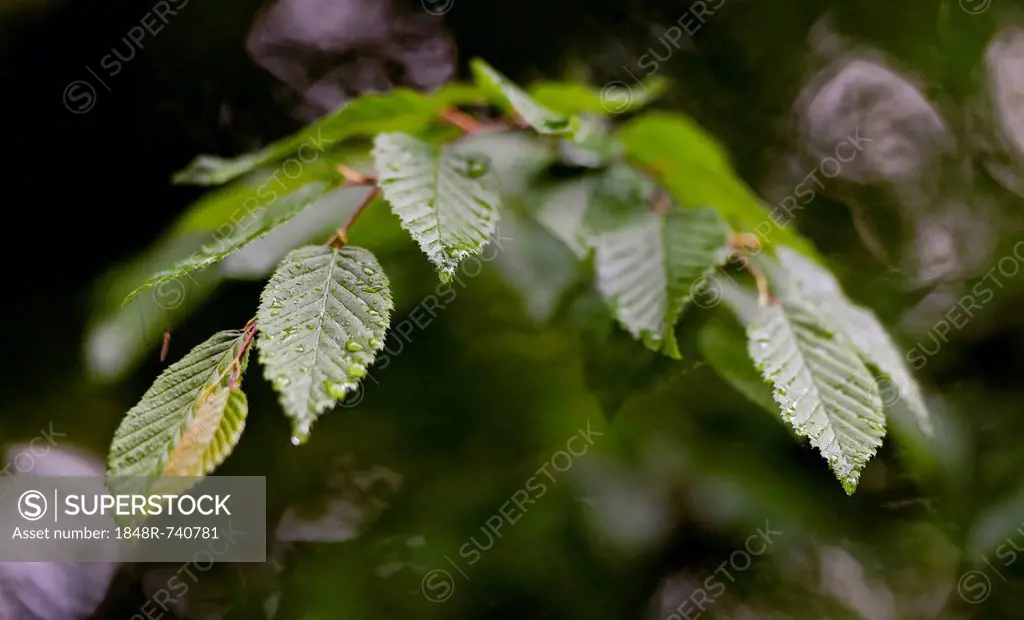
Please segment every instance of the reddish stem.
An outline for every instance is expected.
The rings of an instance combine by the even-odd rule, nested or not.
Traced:
[[[246,325],[244,329],[246,336],[238,355],[235,358],[232,363],[234,367],[228,385],[229,389],[234,387],[238,379],[240,368],[240,362],[248,348],[256,332],[258,321],[254,316]]]
[[[729,241],[732,246],[737,249],[747,249],[759,251],[761,248],[761,244],[757,236],[751,233],[743,232],[738,232],[731,235]]]
[[[476,133],[486,126],[486,125],[470,115],[453,108],[448,108],[443,111],[441,115],[442,119],[459,128],[468,133]]]
[[[374,186],[367,194],[362,201],[356,208],[346,222],[329,237],[325,243],[325,245],[337,244],[338,248],[348,243],[348,231],[355,221],[380,193],[380,187]]]
[[[344,186],[349,187],[363,185],[370,185],[376,183],[376,178],[370,175],[365,175],[355,170],[343,165],[338,165],[336,168],[337,172],[343,176],[344,180]]]
[[[520,128],[515,121],[508,119],[502,119],[493,122],[487,121],[482,121],[475,117],[454,108],[447,108],[440,116],[441,119],[462,130],[464,133],[462,137],[484,133],[503,131]]]

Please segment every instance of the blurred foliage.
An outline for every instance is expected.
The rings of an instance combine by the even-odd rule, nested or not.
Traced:
[[[651,353],[618,328],[592,287],[588,264],[572,268],[574,214],[558,208],[561,192],[585,192],[591,176],[579,165],[546,169],[573,181],[510,200],[489,262],[460,272],[436,317],[416,310],[437,288],[437,275],[388,209],[368,209],[350,233],[377,255],[396,293],[393,326],[412,325],[410,332],[391,330],[381,361],[351,400],[322,417],[308,445],[296,449],[270,385],[257,373],[246,380],[250,408],[245,438],[217,472],[267,476],[273,554],[266,565],[221,565],[202,573],[172,613],[192,618],[591,617],[696,618],[1015,618],[1024,589],[1018,548],[1024,548],[1020,436],[1022,332],[1020,279],[1006,278],[966,327],[954,331],[920,371],[937,432],[922,437],[908,412],[892,411],[887,439],[851,498],[842,492],[813,449],[798,442],[765,403],[744,362],[706,354],[707,341],[743,335],[731,313],[753,297],[721,276],[725,302],[680,324],[681,362]],[[257,173],[203,194],[169,183],[196,152],[241,153],[296,129],[272,83],[241,54],[255,3],[233,2],[214,7],[193,3],[90,114],[72,117],[57,101],[64,87],[136,22],[142,9],[117,4],[119,18],[82,29],[94,8],[72,3],[57,26],[5,41],[6,102],[20,174],[14,204],[55,205],[26,211],[32,231],[64,230],[93,242],[53,260],[19,248],[19,263],[40,261],[31,274],[13,274],[8,307],[11,345],[24,353],[5,376],[0,425],[6,443],[28,442],[52,421],[62,444],[102,459],[119,421],[163,367],[157,358],[162,332],[171,328],[170,359],[178,359],[217,330],[244,326],[272,269],[289,249],[327,237],[360,201],[362,190],[338,189],[290,222],[176,290],[120,308],[122,298],[141,281],[202,247],[266,178]],[[713,134],[751,192],[731,195],[740,218],[753,196],[769,197],[779,159],[805,137],[787,114],[818,69],[855,46],[896,60],[959,133],[955,160],[978,173],[975,187],[962,201],[972,218],[957,233],[983,226],[985,204],[994,203],[996,233],[980,272],[964,278],[969,292],[1021,237],[1020,200],[966,151],[984,121],[1005,139],[1008,126],[970,112],[985,95],[984,53],[997,30],[1018,23],[1014,2],[970,14],[970,2],[727,2],[659,71],[676,83],[659,106],[685,112]],[[670,3],[532,3],[513,9],[459,1],[447,16],[464,57],[483,56],[515,78],[560,80],[571,56],[590,67],[590,83],[621,79],[686,9]],[[904,351],[930,342],[934,320],[914,332],[899,320],[929,294],[867,250],[848,206],[861,196],[845,188],[818,196],[796,223],[855,300],[883,316]],[[95,618],[131,618],[179,566],[122,566]],[[547,465],[588,424],[595,443],[563,473]],[[75,166],[59,166],[56,141],[83,149],[117,149],[110,158],[83,156]],[[845,40],[829,51],[814,48],[812,30],[824,15]],[[764,553],[745,559],[747,539],[768,527],[779,533]],[[0,581],[28,592],[25,569],[4,566]],[[942,168],[923,170],[913,181],[922,186],[953,174]],[[503,508],[514,511],[496,536],[485,528]],[[427,600],[442,593],[439,569],[451,576],[453,588],[444,603]],[[594,111],[590,92],[559,112]],[[609,41],[625,53],[603,62],[595,49]],[[711,169],[706,184],[675,184],[677,192],[719,186]],[[48,56],[54,37],[69,37],[58,60]],[[939,210],[943,202],[918,195],[914,207]],[[887,193],[871,194],[879,209],[895,210]],[[522,489],[536,502],[516,509],[514,499]],[[593,153],[571,151],[580,163],[594,162]],[[111,179],[110,161],[117,161],[123,182]],[[517,157],[508,142],[491,152]],[[941,311],[956,305],[959,293],[950,293]]]

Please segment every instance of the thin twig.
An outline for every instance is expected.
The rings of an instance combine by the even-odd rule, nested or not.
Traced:
[[[253,317],[247,323],[243,330],[245,334],[245,338],[237,356],[233,359],[232,363],[229,367],[229,371],[232,373],[228,384],[229,389],[234,387],[239,377],[241,370],[241,365],[240,361],[245,354],[256,332],[258,321],[257,317]]]
[[[228,383],[228,388],[229,390],[234,388],[237,381],[238,381],[241,370],[241,365],[238,359],[232,361],[230,368],[231,372],[231,376]]]
[[[337,247],[342,247],[348,243],[348,233],[350,228],[356,220],[380,193],[380,187],[374,186],[367,194],[362,201],[356,208],[345,223],[340,227],[325,241],[324,245],[337,245]]]
[[[485,121],[454,108],[448,108],[441,112],[440,119],[460,129],[464,132],[461,138],[474,135],[513,130],[522,128],[513,119],[503,118],[496,121]]]
[[[169,347],[171,338],[171,331],[168,329],[163,331],[162,344],[160,354],[160,362],[163,363],[166,359],[167,355],[169,351]]]
[[[344,180],[344,187],[349,187],[363,185],[371,185],[376,183],[376,178],[370,175],[365,175],[344,165],[338,165],[336,168],[337,172],[343,176]]]
[[[775,302],[775,296],[771,293],[769,282],[761,270],[754,266],[750,258],[744,254],[742,250],[753,250],[759,253],[762,245],[756,235],[746,232],[735,232],[729,236],[729,245],[734,248],[733,255],[741,263],[741,267],[747,271],[755,280],[758,292],[758,303],[760,307],[764,307]]]
[[[761,244],[757,236],[751,233],[745,232],[737,232],[731,234],[729,241],[730,245],[736,249],[748,249],[758,251],[761,249]]]
[[[459,128],[468,133],[476,133],[486,125],[472,116],[454,108],[447,108],[441,114],[441,118],[447,122]]]
[[[758,293],[758,303],[759,307],[766,307],[771,304],[775,303],[775,296],[771,293],[768,280],[760,269],[754,266],[748,257],[741,255],[742,267],[754,278]]]

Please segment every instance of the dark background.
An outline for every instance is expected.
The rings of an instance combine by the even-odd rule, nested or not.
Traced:
[[[777,517],[796,542],[784,552],[806,560],[758,564],[710,615],[732,618],[733,604],[800,617],[858,617],[822,587],[821,547],[839,547],[857,555],[872,582],[890,588],[898,600],[933,597],[944,617],[1016,617],[1020,573],[1010,566],[985,607],[966,605],[956,593],[958,577],[978,564],[970,533],[987,518],[1021,546],[1020,455],[1020,285],[1007,287],[977,324],[961,333],[921,372],[921,380],[941,402],[949,432],[944,444],[908,456],[889,440],[854,498],[845,497],[819,458],[704,370],[688,365],[618,386],[608,378],[593,379],[610,391],[641,392],[606,431],[614,437],[607,468],[594,471],[608,493],[617,470],[627,491],[656,488],[667,495],[669,525],[652,549],[627,555],[594,545],[577,496],[595,491],[560,488],[558,498],[488,560],[448,608],[432,607],[419,597],[419,574],[470,536],[548,454],[587,419],[605,423],[587,397],[582,340],[557,325],[531,324],[500,277],[491,273],[475,286],[383,374],[392,385],[370,388],[363,416],[340,409],[319,422],[311,445],[295,451],[268,386],[254,377],[247,389],[254,404],[245,437],[222,472],[269,476],[271,523],[290,507],[338,491],[324,481],[339,470],[380,465],[401,474],[403,490],[367,535],[341,544],[284,546],[276,567],[217,567],[216,596],[236,603],[230,617],[257,618],[267,597],[280,594],[281,617],[300,617],[303,608],[326,617],[366,617],[402,613],[502,617],[660,617],[651,599],[698,583],[767,517]],[[300,98],[249,58],[243,44],[260,3],[193,0],[102,89],[88,113],[73,114],[61,99],[69,83],[87,75],[151,6],[133,2],[70,2],[33,10],[22,4],[0,5],[0,106],[6,155],[3,310],[0,440],[27,441],[49,419],[73,438],[75,446],[102,458],[118,421],[161,368],[155,351],[123,381],[101,386],[85,379],[81,348],[99,274],[145,249],[202,189],[170,185],[170,176],[199,153],[235,155],[300,127],[292,112]],[[825,15],[849,42],[885,51],[916,77],[962,139],[970,134],[965,111],[985,84],[978,71],[989,37],[1017,17],[1009,2],[972,16],[951,2],[727,2],[723,10],[662,67],[677,84],[662,106],[688,112],[726,144],[741,175],[757,190],[777,180],[777,162],[802,146],[790,123],[795,100],[824,60],[808,41],[813,29]],[[469,57],[481,56],[515,79],[557,78],[581,60],[597,85],[622,74],[686,8],[671,2],[523,2],[511,4],[460,1],[443,19],[457,50],[460,76]],[[832,261],[854,298],[876,308],[908,346],[923,335],[901,332],[899,320],[923,297],[897,269],[873,259],[852,227],[847,188],[837,188],[798,223]],[[217,329],[240,328],[254,306],[261,284],[231,282],[173,332],[172,359]],[[1019,239],[1021,199],[981,172],[968,195],[994,205],[972,223],[999,230],[998,248]],[[144,567],[122,570],[100,617],[128,618],[146,598]],[[674,458],[642,457],[660,434],[673,438]],[[641,514],[647,504],[626,492],[615,496],[621,512]],[[384,581],[373,570],[396,561],[411,575]],[[961,146],[954,158],[983,171],[978,155]],[[907,603],[898,617],[941,617]],[[430,280],[429,267],[416,263],[409,279]],[[414,264],[407,247],[384,261]],[[362,503],[392,490],[361,489]],[[427,549],[393,542],[425,536]],[[882,191],[884,209],[907,209]],[[907,241],[897,234],[890,243],[897,254]],[[641,518],[635,531],[659,530]],[[939,207],[922,200],[915,214]]]

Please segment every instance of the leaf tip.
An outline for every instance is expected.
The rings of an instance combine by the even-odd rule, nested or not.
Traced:
[[[844,490],[848,496],[852,496],[855,492],[857,488],[858,484],[857,478],[851,476],[842,481],[842,485]]]
[[[661,351],[663,353],[671,359],[681,361],[683,357],[679,349],[677,340],[676,339],[674,333],[670,333],[665,336]]]
[[[139,294],[148,288],[144,285],[137,288],[124,297],[121,303],[121,307],[123,308],[130,304]]]
[[[491,69],[491,67],[486,61],[479,57],[474,57],[470,59],[468,63],[472,71],[481,71]]]
[[[290,440],[292,445],[298,447],[307,443],[310,436],[310,425],[309,421],[294,421],[292,425],[292,435]]]

